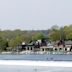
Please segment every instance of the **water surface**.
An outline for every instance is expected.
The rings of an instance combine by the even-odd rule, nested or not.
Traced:
[[[72,61],[72,55],[51,55],[53,54],[49,55],[38,55],[32,54],[34,55],[0,55],[0,60],[29,60],[42,61],[52,61],[50,60],[57,61]]]
[[[0,64],[0,72],[72,72],[72,68],[68,67],[41,67],[35,66],[37,67],[33,66],[11,66],[13,65],[9,66],[8,65],[4,66],[3,65],[1,66]]]
[[[72,72],[72,67],[51,67],[45,66],[47,67],[43,66],[45,67],[41,66],[29,66],[15,65],[0,65],[0,72]],[[18,61],[25,60],[29,60],[34,61],[32,60],[37,61],[52,61],[50,60],[59,61],[72,61],[72,55],[0,55],[0,60],[8,60],[6,61],[11,60],[20,60]]]

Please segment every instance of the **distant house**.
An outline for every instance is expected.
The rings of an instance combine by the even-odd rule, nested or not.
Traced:
[[[46,44],[42,45],[41,44],[40,51],[40,52],[48,54],[52,52],[53,52],[53,44],[52,43],[47,41]]]
[[[37,44],[40,46],[47,46],[47,41],[44,39],[40,39],[42,40],[37,40],[36,43]]]
[[[70,39],[69,41],[65,41],[65,45],[67,46],[71,46],[72,45],[72,41]]]
[[[35,52],[42,52],[46,53],[51,52],[58,52],[56,53],[61,52],[61,53],[66,52],[71,52],[72,50],[72,41],[65,41],[61,40],[54,42],[50,42],[43,40],[39,40],[35,41],[31,41],[31,42],[27,44],[24,42],[23,41],[21,46],[20,44],[20,48],[22,48],[19,50],[23,51],[27,51],[28,53],[28,51]]]
[[[65,41],[66,50],[68,51],[72,51],[72,41],[70,39],[69,41]]]
[[[24,43],[22,43],[22,50],[27,51],[35,51],[33,52],[38,51],[39,51],[40,46],[39,43],[40,42],[35,41],[37,42],[34,41],[28,44]]]
[[[54,46],[54,51],[64,51],[65,46],[65,42],[62,40],[58,41],[57,41]]]
[[[57,41],[54,46],[54,51],[63,51],[68,52],[72,51],[72,41],[67,41],[59,40],[61,41]]]
[[[53,51],[53,45],[49,43],[47,46],[42,46],[41,45],[40,50],[46,52]]]

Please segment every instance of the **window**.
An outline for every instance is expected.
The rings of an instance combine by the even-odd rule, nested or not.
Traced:
[[[62,48],[59,48],[59,50],[62,50]]]
[[[31,49],[32,51],[32,46]]]
[[[49,48],[44,49],[47,51],[49,51]]]
[[[28,49],[29,51],[29,46]]]
[[[57,48],[55,48],[55,51],[57,51]]]
[[[65,51],[67,51],[67,48],[65,48]]]
[[[44,49],[41,50],[44,51]]]

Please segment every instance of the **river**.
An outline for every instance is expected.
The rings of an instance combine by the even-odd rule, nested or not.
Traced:
[[[29,60],[42,61],[72,61],[72,55],[56,55],[58,54],[54,55],[50,54],[51,55],[45,55],[47,54],[43,55],[38,55],[34,54],[32,55],[26,54],[28,55],[0,55],[0,60]]]
[[[8,65],[4,66],[0,65],[0,72],[72,72],[72,68],[70,67],[41,67],[29,66],[14,66],[16,65],[12,66],[6,66]]]
[[[0,63],[0,72],[72,72],[72,67],[60,67],[50,66],[52,67],[48,66],[31,66],[17,65],[1,65]],[[64,61],[68,62],[67,61],[72,63],[72,55],[0,55],[0,59],[1,61],[0,62],[6,60],[4,61],[9,61],[13,60],[18,61],[25,61],[23,60],[32,61],[56,61],[54,62],[59,61],[62,62],[60,61],[66,62]],[[69,63],[69,65],[70,65],[70,64]]]

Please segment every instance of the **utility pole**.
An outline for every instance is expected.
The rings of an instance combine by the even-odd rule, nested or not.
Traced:
[[[60,40],[64,40],[64,35],[63,28],[61,28],[60,31]]]

